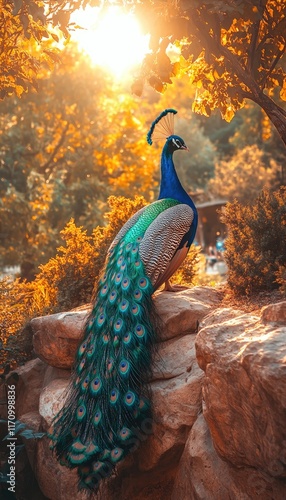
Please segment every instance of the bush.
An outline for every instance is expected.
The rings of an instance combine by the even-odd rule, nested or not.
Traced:
[[[285,294],[286,284],[285,278],[286,252],[286,188],[282,187],[276,193],[265,190],[258,196],[253,205],[243,205],[236,201],[227,204],[222,217],[228,228],[228,236],[226,240],[226,246],[225,259],[228,266],[228,284],[235,295],[251,295],[264,291],[270,291],[280,286],[281,292]]]

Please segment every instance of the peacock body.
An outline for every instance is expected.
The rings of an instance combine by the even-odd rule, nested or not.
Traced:
[[[92,311],[85,327],[83,339],[79,347],[69,392],[63,408],[55,418],[50,433],[51,445],[61,463],[71,468],[78,467],[79,487],[96,491],[101,480],[111,474],[116,464],[137,447],[141,440],[149,434],[152,427],[151,401],[148,386],[152,363],[152,353],[156,338],[156,313],[152,297],[153,292],[164,283],[168,284],[169,279],[184,259],[193,240],[197,224],[197,212],[191,199],[181,185],[175,170],[172,157],[175,150],[187,148],[183,140],[172,133],[174,110],[165,110],[153,123],[147,138],[149,143],[163,136],[166,140],[161,159],[161,185],[159,199],[138,211],[121,229],[110,246],[104,267],[96,289]]]

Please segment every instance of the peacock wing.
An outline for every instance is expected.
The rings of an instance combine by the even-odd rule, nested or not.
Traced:
[[[178,204],[168,208],[158,215],[145,232],[142,242],[140,243],[139,252],[145,267],[146,273],[149,277],[155,289],[156,289],[163,283],[169,279],[179,266],[186,256],[191,242],[186,236],[190,233],[194,217],[194,213],[191,207],[185,204]]]
[[[109,248],[109,251],[113,248],[122,240],[129,230],[133,227],[143,214],[148,208],[148,205],[139,210],[130,218],[127,221],[122,227],[117,234],[111,244]]]

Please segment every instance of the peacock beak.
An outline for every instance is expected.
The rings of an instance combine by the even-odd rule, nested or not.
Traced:
[[[189,152],[189,148],[185,145],[181,146],[181,149],[186,150],[188,152]]]

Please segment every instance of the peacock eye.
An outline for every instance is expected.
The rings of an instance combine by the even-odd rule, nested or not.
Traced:
[[[175,146],[179,149],[181,146],[181,145],[180,141],[174,138],[173,137],[172,141]]]

